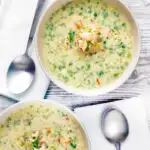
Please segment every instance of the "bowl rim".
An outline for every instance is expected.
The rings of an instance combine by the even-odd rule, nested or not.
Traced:
[[[15,104],[14,104],[7,108],[3,111],[0,114],[0,123],[4,121],[5,121],[6,118],[10,116],[12,112],[16,112],[18,110],[24,107],[34,104],[41,103],[45,105],[47,104],[58,107],[58,109],[62,109],[62,110],[66,111],[73,117],[80,127],[84,135],[84,140],[86,141],[87,145],[87,150],[91,150],[91,144],[90,139],[88,135],[88,133],[82,121],[78,119],[78,118],[74,112],[67,107],[62,104],[59,103],[54,101],[55,100],[48,100],[41,99],[37,100],[27,100],[21,101]]]
[[[41,60],[40,55],[38,49],[38,35],[40,27],[41,24],[44,17],[54,4],[60,1],[61,0],[52,0],[49,4],[48,6],[42,14],[39,21],[36,31],[35,36],[35,52],[41,67],[43,71],[51,81],[64,90],[70,93],[75,94],[80,96],[84,96],[91,97],[102,95],[110,92],[116,89],[121,86],[124,82],[128,80],[135,68],[138,62],[140,54],[141,40],[141,36],[139,27],[137,22],[132,12],[125,3],[120,0],[114,0],[121,4],[127,12],[128,12],[134,23],[136,28],[136,32],[137,36],[136,36],[138,43],[136,43],[138,46],[136,50],[136,57],[134,56],[131,61],[128,67],[120,77],[115,81],[101,88],[91,89],[74,88],[73,86],[69,85],[66,84],[58,79],[51,73],[46,68]],[[72,0],[68,0],[68,2],[70,1]]]

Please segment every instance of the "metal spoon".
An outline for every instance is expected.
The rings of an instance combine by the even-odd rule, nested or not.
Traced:
[[[30,46],[31,41],[32,43],[33,38],[31,39],[29,38],[27,43],[26,52],[22,55],[18,56],[13,60],[8,69],[7,76],[7,86],[9,91],[14,94],[19,94],[26,91],[31,85],[33,82],[35,78],[35,71],[36,69],[35,64],[31,57],[28,54],[28,50]],[[34,22],[38,12],[37,10],[39,5],[40,0],[38,0],[37,5],[37,6],[35,14],[32,25],[32,28],[31,28],[29,37],[31,37],[33,30],[35,30]]]
[[[122,142],[126,139],[129,133],[129,127],[128,122],[124,114],[117,109],[112,107],[109,107],[105,109],[102,114],[101,119],[101,127],[103,134],[108,141],[115,145],[116,149],[116,150],[120,150],[121,148],[121,146],[120,146]]]

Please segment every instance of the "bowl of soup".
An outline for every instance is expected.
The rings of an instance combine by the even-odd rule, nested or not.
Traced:
[[[41,100],[39,101],[26,101],[17,103],[0,114],[0,149],[5,150],[18,150],[16,149],[23,150],[63,150],[90,150],[88,138],[86,133],[79,121],[76,117],[70,110],[63,106],[52,101],[47,101]]]
[[[36,38],[36,51],[38,59],[44,71],[55,84],[67,91],[78,95],[87,96],[95,96],[107,93],[117,88],[127,80],[133,71],[137,63],[140,52],[140,35],[138,27],[134,18],[127,6],[118,0],[53,0],[42,16],[37,29]]]

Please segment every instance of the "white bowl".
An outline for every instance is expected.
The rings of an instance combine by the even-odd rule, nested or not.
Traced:
[[[67,85],[61,81],[57,79],[56,78],[53,74],[53,73],[48,70],[48,68],[47,64],[46,64],[43,56],[42,55],[42,51],[43,47],[42,42],[42,38],[44,35],[44,26],[49,18],[53,11],[60,7],[64,4],[71,0],[53,0],[47,9],[42,16],[39,22],[39,23],[36,34],[36,53],[41,66],[46,74],[54,83],[63,89],[71,93],[72,93],[83,96],[95,96],[104,94],[113,90],[117,88],[121,85],[129,78],[133,71],[134,70],[139,58],[140,52],[140,47],[141,43],[140,34],[137,23],[136,22],[131,12],[125,4],[118,0],[104,0],[107,2],[111,5],[115,5],[120,11],[124,13],[126,17],[130,20],[130,24],[132,28],[132,33],[134,41],[134,47],[132,57],[132,59],[128,67],[121,76],[121,77],[112,83],[104,87],[91,90],[74,88],[74,87]]]
[[[8,108],[4,111],[1,113],[0,114],[0,123],[2,123],[13,113],[26,106],[33,105],[39,103],[41,103],[47,106],[48,105],[54,106],[55,108],[55,106],[59,109],[60,107],[60,109],[68,112],[75,120],[78,125],[78,126],[80,129],[80,130],[82,133],[84,140],[85,144],[85,148],[87,148],[84,150],[90,150],[90,144],[88,136],[83,126],[73,112],[71,111],[66,107],[53,101],[39,100],[29,100],[27,101],[22,101],[15,104]]]

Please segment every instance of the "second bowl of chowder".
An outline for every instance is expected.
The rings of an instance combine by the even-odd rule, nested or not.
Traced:
[[[89,141],[84,129],[74,114],[70,110],[63,106],[52,101],[46,101],[42,100],[40,101],[24,101],[18,103],[5,110],[4,112],[0,114],[0,149],[3,150],[41,150],[90,150]]]

